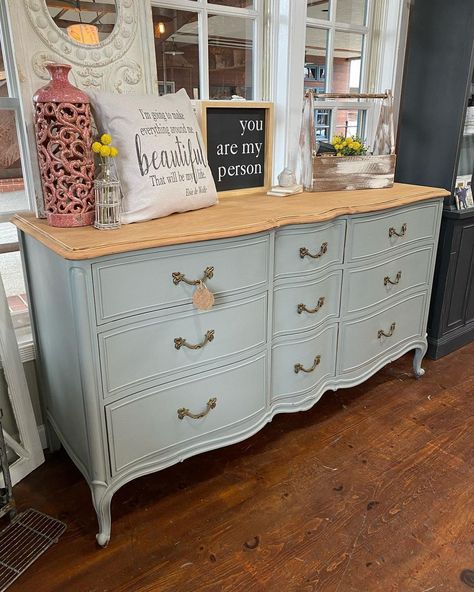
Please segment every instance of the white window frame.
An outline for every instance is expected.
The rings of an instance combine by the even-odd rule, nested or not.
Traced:
[[[11,31],[10,20],[6,2],[0,2],[0,37],[3,57],[6,73],[7,84],[9,93],[9,97],[0,97],[0,110],[7,110],[15,112],[17,135],[21,158],[22,171],[29,208],[29,211],[33,210],[34,197],[34,191],[33,176],[31,166],[31,156],[28,144],[26,127],[25,123],[26,119],[24,113],[21,98],[19,81],[14,56],[14,50],[10,32]],[[16,211],[0,213],[0,223],[9,221],[12,216]]]
[[[272,24],[271,31],[268,36],[268,47],[267,54],[274,57],[268,79],[268,98],[275,103],[275,122],[274,181],[281,170],[286,167],[299,172],[299,147],[304,81],[305,45],[307,18],[307,0],[268,0],[266,19]],[[370,93],[379,93],[389,89],[393,89],[395,99],[394,120],[397,120],[410,2],[409,0],[369,0],[367,16],[368,29],[364,65],[361,69],[361,88]],[[335,30],[363,31],[360,26],[337,23]],[[367,122],[367,137],[371,136],[377,117],[377,107],[373,106],[372,123]],[[337,107],[339,102],[331,103],[327,100],[315,103],[318,109]],[[310,22],[327,29],[331,28],[328,21],[312,18]],[[357,101],[357,108],[365,107],[362,102]],[[350,107],[350,103],[344,101],[344,108]]]
[[[305,36],[307,27],[315,28],[327,31],[326,66],[326,92],[333,92],[332,87],[335,41],[336,32],[356,33],[362,36],[360,83],[360,93],[366,92],[368,71],[368,58],[371,46],[373,17],[373,0],[367,0],[366,11],[366,23],[362,25],[344,23],[336,21],[337,7],[338,0],[331,0],[329,4],[328,20],[306,17]],[[320,100],[316,98],[314,104],[315,111],[325,109],[331,111],[329,139],[337,133],[336,124],[338,110],[349,110],[366,111],[366,117],[364,135],[364,139],[370,136],[373,128],[374,108],[373,102],[360,100],[351,102],[338,99]]]
[[[237,8],[212,4],[211,0],[151,0],[151,7],[188,11],[198,14],[199,73],[199,99],[208,101],[209,97],[208,20],[209,16],[217,15],[240,18],[253,21],[252,81],[253,85],[253,100],[261,100],[263,92],[262,57],[263,53],[263,26],[264,0],[254,0],[254,8],[250,9],[244,8]]]
[[[19,79],[14,57],[15,55],[11,34],[10,16],[8,10],[7,3],[0,0],[0,37],[9,97],[0,97],[0,110],[12,110],[15,114],[17,137],[20,153],[21,165],[26,197],[29,208],[27,212],[33,211],[35,201],[34,197],[35,193],[31,160],[31,154],[28,142],[26,126],[26,119],[21,98]],[[12,322],[17,334],[22,362],[34,360],[36,355],[31,333],[29,310],[12,313]],[[0,257],[6,253],[19,251],[19,244],[18,241],[0,246]],[[14,211],[0,213],[0,223],[8,223],[13,215],[24,210],[19,209]]]

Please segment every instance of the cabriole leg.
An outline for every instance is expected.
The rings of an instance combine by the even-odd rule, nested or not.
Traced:
[[[422,360],[426,352],[427,348],[426,346],[416,348],[414,356],[413,365],[413,370],[416,378],[420,378],[425,374],[425,370],[421,366]]]
[[[111,501],[113,493],[106,489],[105,489],[103,485],[96,485],[92,484],[91,487],[94,506],[97,516],[99,531],[96,536],[97,543],[102,547],[106,547],[110,539],[111,529]]]

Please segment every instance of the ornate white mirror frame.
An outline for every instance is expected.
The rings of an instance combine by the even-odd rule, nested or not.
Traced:
[[[68,62],[74,67],[69,80],[84,90],[91,88],[116,92],[143,92],[154,87],[156,65],[150,61],[149,53],[150,47],[145,30],[146,26],[148,3],[135,0],[120,0],[117,4],[116,24],[108,37],[96,45],[86,45],[74,40],[58,27],[51,16],[45,0],[24,0],[23,8],[15,4],[16,19],[20,20],[22,11],[26,14],[34,35],[32,39],[25,42],[26,53],[23,58],[26,72],[31,68],[36,78],[40,80],[50,80],[45,66],[45,62]],[[28,89],[31,96],[38,87],[38,83],[33,81],[33,86]],[[145,66],[145,75],[141,64]]]
[[[130,48],[136,36],[138,23],[137,12],[137,3],[132,0],[121,0],[117,6],[117,16],[115,25],[109,36],[98,44],[89,46],[80,43],[70,38],[56,25],[51,16],[45,0],[26,0],[25,4],[26,12],[34,29],[46,46],[50,48],[53,54],[49,56],[42,52],[41,59],[36,59],[33,65],[36,73],[40,78],[47,79],[48,75],[43,64],[49,57],[57,59],[57,55],[61,56],[72,64],[86,68],[98,68],[106,66],[122,58]]]

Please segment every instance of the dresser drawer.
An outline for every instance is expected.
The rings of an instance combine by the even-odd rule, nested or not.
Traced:
[[[198,311],[194,309],[166,316],[154,317],[105,332],[99,335],[99,344],[104,392],[105,397],[123,393],[129,393],[146,388],[149,384],[177,372],[196,369],[206,363],[218,362],[222,363],[226,358],[238,354],[243,354],[266,343],[267,308],[267,297],[265,293],[247,299],[217,306],[209,311]],[[202,347],[193,350],[198,344]]]
[[[350,219],[348,227],[348,247],[346,259],[354,261],[380,254],[386,254],[419,241],[434,241],[437,232],[439,213],[439,202],[425,203],[381,214],[375,214],[365,217]]]
[[[267,284],[268,267],[268,235],[238,241],[227,241],[218,245],[196,246],[169,250],[136,256],[126,256],[94,264],[93,273],[97,320],[99,324],[120,318],[157,309],[190,303],[195,288],[172,274],[184,274],[185,279],[194,281],[205,277],[205,270],[212,268],[212,277],[206,280],[206,284],[215,296],[227,295],[249,289],[263,287]]]
[[[343,259],[345,232],[345,220],[338,220],[329,224],[307,225],[292,229],[277,230],[275,241],[275,277],[284,276],[299,276],[321,270],[332,264],[342,263]]]
[[[347,373],[369,364],[388,350],[414,338],[424,336],[425,307],[427,296],[426,291],[407,298],[398,304],[370,316],[357,320],[347,321],[342,324],[340,339],[340,372]]]
[[[335,374],[335,368],[337,337],[337,325],[334,324],[317,333],[313,333],[297,340],[283,342],[274,346],[272,350],[272,401],[280,399],[316,388],[322,381]]]
[[[429,245],[415,249],[407,254],[401,255],[379,264],[348,269],[346,273],[346,311],[350,313],[363,310],[371,306],[385,301],[416,287],[426,287],[430,277],[433,247]]]
[[[276,287],[274,291],[274,336],[299,330],[307,330],[315,327],[325,321],[339,315],[342,274],[341,269],[325,274],[320,278],[298,284],[293,283]]]
[[[150,458],[156,462],[158,457],[178,459],[206,449],[206,444],[212,443],[212,448],[219,446],[219,438],[235,438],[257,420],[256,416],[264,411],[266,402],[265,353],[249,360],[176,383],[170,386],[155,389],[106,406],[106,416],[112,474]],[[194,419],[187,414],[204,414],[201,418]]]

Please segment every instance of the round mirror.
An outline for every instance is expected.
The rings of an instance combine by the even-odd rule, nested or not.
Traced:
[[[117,7],[117,0],[46,0],[46,4],[48,8],[50,16],[58,28],[68,37],[78,43],[84,45],[97,45],[106,39],[112,31],[116,23]]]

